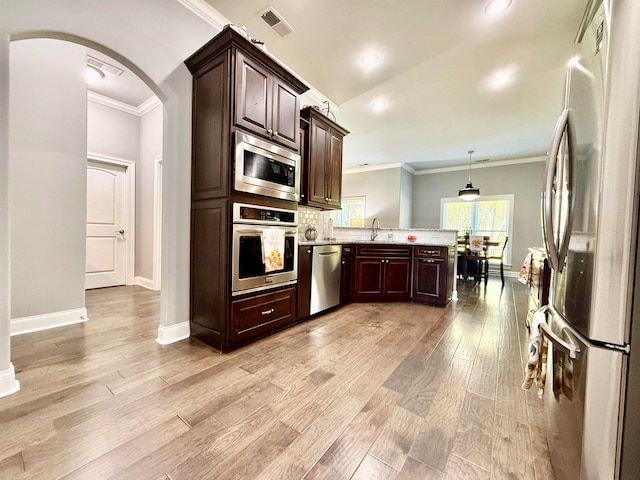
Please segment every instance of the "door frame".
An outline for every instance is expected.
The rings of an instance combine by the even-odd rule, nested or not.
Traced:
[[[125,217],[124,222],[127,235],[125,285],[133,285],[135,282],[135,210],[136,188],[136,164],[134,161],[93,153],[87,153],[87,163],[90,161],[115,166],[123,167],[125,170]]]
[[[154,159],[154,212],[153,235],[153,290],[157,291],[161,289],[161,271],[162,249],[162,184],[163,164],[162,155],[157,155]]]

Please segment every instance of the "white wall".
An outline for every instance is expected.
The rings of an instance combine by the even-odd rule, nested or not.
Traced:
[[[11,317],[18,318],[84,308],[84,290],[86,211],[86,87],[84,76],[86,65],[86,48],[71,43],[52,40],[39,39],[12,42],[10,52],[10,166],[9,170],[11,217]]]
[[[87,152],[130,161],[137,162],[140,156],[140,136],[141,132],[140,117],[90,100],[87,109]]]
[[[413,198],[412,194],[413,190],[413,175],[408,171],[402,168],[400,172],[399,213],[399,228],[411,228]]]
[[[154,189],[155,158],[162,154],[162,109],[160,105],[141,117],[140,138],[140,154],[137,171],[136,195],[136,276],[153,279]]]
[[[387,169],[363,171],[355,173],[343,174],[342,197],[361,196],[366,196],[365,205],[366,213],[365,226],[369,226],[373,218],[378,218],[382,227],[395,228],[400,227],[401,206],[400,202],[401,168],[396,167]]]
[[[10,245],[9,170],[8,124],[9,118],[9,41],[0,37],[0,397],[13,392],[18,386],[10,359],[10,335],[9,331],[11,286],[10,277]]]

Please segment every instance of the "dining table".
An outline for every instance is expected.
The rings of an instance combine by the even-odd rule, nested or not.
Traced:
[[[484,236],[480,248],[473,248],[471,242],[473,236],[465,235],[458,238],[457,248],[458,258],[458,276],[465,281],[471,278],[475,281],[482,279],[488,280],[488,268],[487,253],[491,247],[500,247],[500,242],[492,241],[489,236]]]

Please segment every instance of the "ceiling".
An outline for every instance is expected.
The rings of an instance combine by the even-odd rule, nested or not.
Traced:
[[[251,37],[264,41],[267,50],[335,104],[337,121],[352,133],[344,139],[344,169],[402,163],[416,170],[465,165],[469,162],[468,150],[474,150],[473,161],[491,162],[545,156],[554,126],[562,107],[564,73],[567,62],[577,49],[574,40],[588,0],[514,0],[506,13],[491,17],[484,14],[485,0],[205,0],[232,23],[245,26]],[[140,80],[143,88],[134,85],[127,93],[106,85],[90,88],[95,92],[137,107],[153,94]],[[281,38],[259,17],[271,5],[293,27],[295,31]],[[380,59],[375,67],[365,67],[361,61],[362,55],[374,51]],[[491,82],[496,72],[505,72],[508,83],[500,88]],[[376,100],[383,100],[387,105],[377,112],[370,106]]]

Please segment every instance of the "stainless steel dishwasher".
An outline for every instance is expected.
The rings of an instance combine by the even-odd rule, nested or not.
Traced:
[[[312,315],[323,311],[339,304],[340,298],[341,254],[341,245],[321,245],[313,247],[311,273],[311,283],[310,314]]]

